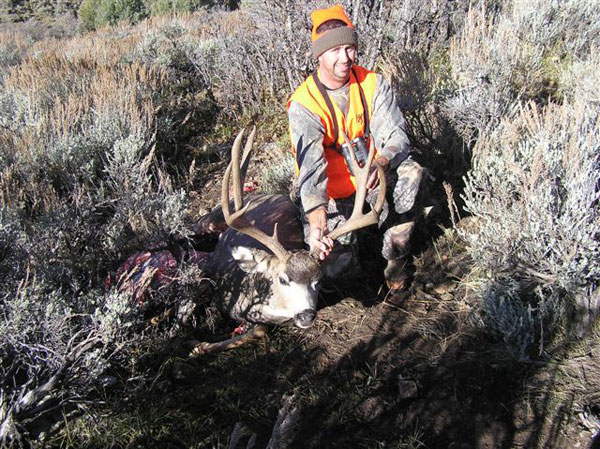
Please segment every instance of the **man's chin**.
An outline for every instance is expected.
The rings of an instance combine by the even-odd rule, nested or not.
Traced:
[[[346,80],[348,79],[350,75],[351,67],[350,68],[336,71],[336,75],[339,80]]]

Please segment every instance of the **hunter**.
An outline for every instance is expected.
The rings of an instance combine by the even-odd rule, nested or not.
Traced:
[[[385,169],[388,188],[386,194],[387,203],[380,217],[379,227],[383,235],[382,255],[388,261],[384,274],[388,286],[392,293],[403,294],[410,279],[409,245],[417,214],[417,197],[423,176],[424,169],[410,157],[410,144],[406,132],[406,124],[390,85],[382,76],[356,64],[358,39],[354,26],[340,5],[312,12],[312,53],[318,64],[318,69],[300,85],[290,98],[287,104],[292,149],[296,160],[298,194],[305,227],[305,239],[311,250],[318,251],[326,277],[336,277],[347,273],[356,262],[356,237],[351,234],[342,245],[334,245],[327,234],[346,220],[351,210],[355,189],[354,180],[344,154],[343,130],[354,144],[352,150],[356,152],[369,148],[372,139],[376,150],[375,160]],[[378,181],[374,168],[369,178],[367,201],[372,204],[376,197]]]

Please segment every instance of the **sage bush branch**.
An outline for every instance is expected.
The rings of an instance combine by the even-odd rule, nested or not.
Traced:
[[[574,103],[547,106],[542,112],[533,103],[518,107],[493,130],[481,135],[474,148],[473,169],[466,178],[464,197],[467,210],[477,217],[480,226],[475,232],[463,234],[476,265],[485,275],[481,291],[490,291],[488,285],[509,278],[519,286],[521,290],[513,288],[512,293],[535,308],[549,299],[555,310],[545,310],[545,315],[553,315],[551,322],[566,321],[565,311],[588,307],[589,298],[597,288],[600,280],[600,245],[597,240],[600,229],[599,189],[600,163],[598,156],[600,149],[600,115],[583,99]],[[549,319],[538,315],[538,320]],[[594,315],[598,310],[590,310]]]

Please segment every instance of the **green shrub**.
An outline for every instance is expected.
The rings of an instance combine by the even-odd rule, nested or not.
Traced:
[[[99,4],[100,0],[83,0],[79,6],[78,15],[81,23],[84,30],[89,31],[96,29],[97,8]]]
[[[126,22],[130,24],[134,24],[149,16],[149,13],[143,0],[83,0],[79,8],[79,15],[82,25],[85,30],[94,30],[106,25],[115,25],[120,22]]]
[[[149,15],[143,0],[100,0],[96,18],[96,26],[98,27],[108,24],[115,25],[119,22],[124,21],[131,24],[137,23]]]
[[[212,0],[149,0],[149,8],[152,16],[156,16],[170,13],[185,12],[193,12],[201,8],[213,6],[215,2]]]

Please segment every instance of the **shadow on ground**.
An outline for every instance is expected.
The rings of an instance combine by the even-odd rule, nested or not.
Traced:
[[[557,354],[551,361],[502,361],[494,350],[494,343],[473,324],[469,294],[458,281],[466,275],[468,262],[447,233],[417,258],[413,295],[398,305],[389,304],[380,290],[381,279],[374,274],[346,280],[335,291],[324,295],[315,325],[306,331],[290,328],[274,329],[266,341],[223,353],[189,360],[177,341],[158,353],[141,355],[136,363],[153,381],[129,389],[123,384],[105,395],[104,415],[91,417],[93,430],[70,438],[73,447],[190,448],[244,448],[254,441],[254,448],[263,448],[280,432],[277,447],[304,448],[547,448],[586,447],[591,441],[599,399],[600,369],[594,361],[599,348],[581,348],[581,357],[562,360]],[[275,425],[282,410],[286,410],[289,427]],[[365,272],[370,273],[380,263],[373,259]],[[589,416],[588,429],[581,422],[582,416]]]

